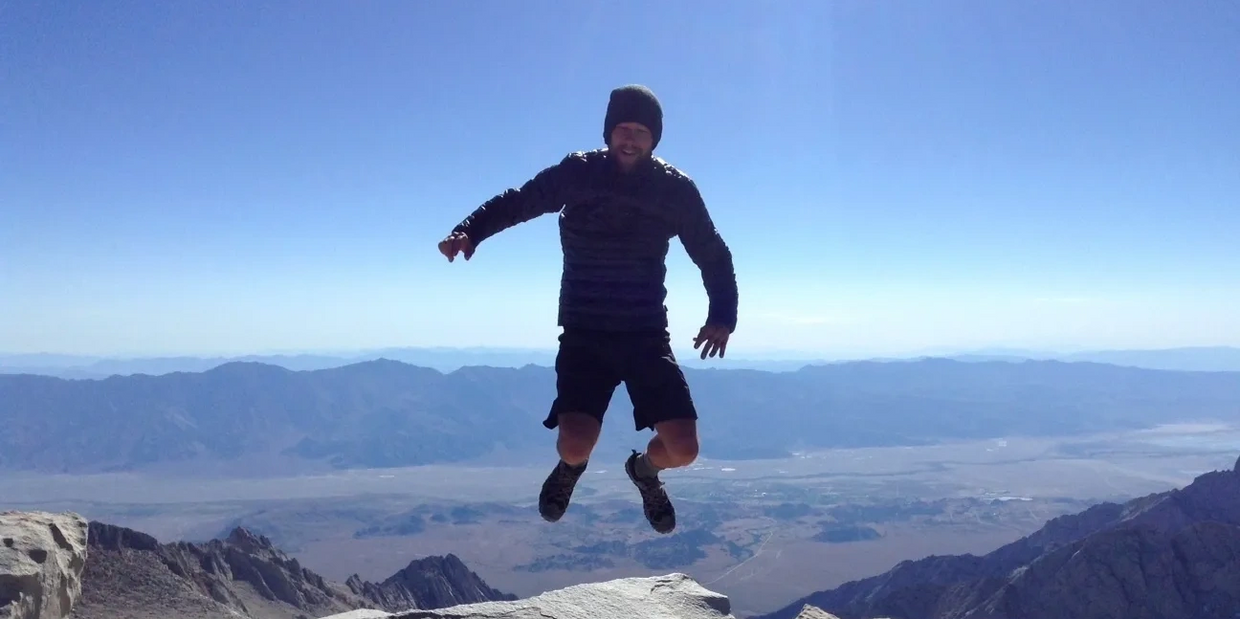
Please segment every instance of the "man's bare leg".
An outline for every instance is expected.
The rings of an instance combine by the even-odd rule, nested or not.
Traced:
[[[561,413],[558,417],[558,424],[557,451],[562,461],[571,466],[577,466],[587,462],[599,438],[601,431],[601,425],[597,419],[587,414],[577,413]]]
[[[658,476],[659,471],[687,466],[696,460],[699,450],[695,419],[677,419],[655,423],[655,435],[649,443],[646,453],[640,454],[634,452],[626,463],[626,472],[640,491],[646,518],[657,532],[666,534],[674,530],[676,523],[675,510]]]
[[[560,413],[558,417],[558,427],[557,448],[560,460],[542,486],[539,501],[539,511],[543,518],[550,522],[557,522],[568,508],[576,484],[588,465],[589,458],[598,440],[601,430],[601,423],[591,415],[576,413]]]

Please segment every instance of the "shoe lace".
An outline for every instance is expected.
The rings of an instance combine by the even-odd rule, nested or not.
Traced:
[[[648,478],[638,477],[637,480],[643,495],[649,499],[659,502],[663,502],[667,499],[659,492],[664,486],[664,483],[659,478]]]
[[[575,471],[562,463],[558,465],[554,474],[554,480],[559,488],[565,489],[570,485],[575,483],[579,477],[582,471]]]

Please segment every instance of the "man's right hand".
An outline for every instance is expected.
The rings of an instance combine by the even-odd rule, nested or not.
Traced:
[[[454,261],[455,256],[459,253],[463,253],[466,260],[470,259],[474,253],[475,249],[473,243],[465,233],[461,232],[454,232],[440,242],[438,246],[439,250],[450,262]]]

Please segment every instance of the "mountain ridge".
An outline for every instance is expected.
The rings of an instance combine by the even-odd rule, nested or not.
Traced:
[[[257,362],[232,362],[204,372],[72,379],[27,375],[0,375],[0,470],[69,473],[128,471],[255,458],[332,469],[382,468],[467,461],[499,451],[545,455],[547,432],[541,424],[555,395],[555,371],[534,364],[516,368],[466,367],[446,373],[393,360],[373,360],[338,368],[296,371]],[[790,457],[796,451],[832,448],[909,445],[1010,436],[1058,436],[1143,428],[1182,421],[1234,419],[1240,402],[1240,373],[1188,373],[1052,361],[970,363],[933,359],[903,363],[853,362],[777,373],[752,370],[684,370],[700,412],[703,457],[735,460]],[[624,450],[635,437],[622,429],[631,405],[624,390],[616,390],[600,447]]]
[[[397,612],[412,609],[440,608],[468,603],[517,599],[513,595],[494,590],[453,555],[415,559],[408,566],[382,582],[370,583],[354,575],[345,583],[334,583],[306,568],[272,544],[271,539],[237,526],[227,537],[200,543],[181,541],[162,543],[149,534],[112,524],[90,520],[87,539],[88,553],[82,580],[82,596],[71,618],[88,619],[166,613],[208,618],[237,616],[258,619],[277,619],[330,614],[366,608]]]
[[[792,619],[807,604],[848,619],[889,615],[903,619],[1000,619],[1004,617],[1070,616],[1088,619],[1143,617],[1232,619],[1235,608],[1240,607],[1240,458],[1232,469],[1204,473],[1184,488],[1149,495],[1121,503],[1100,503],[1080,513],[1055,517],[1036,532],[985,555],[950,555],[903,561],[885,573],[805,596],[774,612],[750,619]],[[1158,607],[1156,614],[1141,610]]]

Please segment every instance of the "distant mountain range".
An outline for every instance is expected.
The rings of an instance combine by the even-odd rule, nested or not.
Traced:
[[[551,434],[540,425],[554,396],[554,370],[532,365],[516,368],[469,367],[446,373],[387,359],[322,370],[295,371],[255,362],[231,362],[206,371],[75,380],[33,375],[0,375],[0,470],[30,470],[71,473],[188,468],[204,472],[208,464],[240,463],[247,470],[273,471],[277,463],[295,470],[390,467],[466,461],[499,453],[532,455],[540,462],[553,457]],[[1018,436],[1074,435],[1192,421],[1235,421],[1240,410],[1240,373],[1171,372],[1098,364],[1049,361],[970,363],[940,359],[903,362],[856,362],[807,367],[791,372],[686,369],[700,413],[704,457],[726,459],[772,458],[814,448],[929,444],[949,440]],[[617,389],[599,450],[617,453],[646,440],[632,431],[631,405],[624,389]]]
[[[467,366],[519,367],[530,364],[551,366],[554,362],[555,351],[531,349],[461,348],[394,348],[380,350],[338,354],[316,353],[227,356],[206,357],[194,356],[142,357],[130,358],[40,354],[0,354],[0,374],[24,373],[72,378],[104,378],[114,375],[159,375],[177,372],[202,372],[228,363],[243,362],[262,363],[296,371],[330,369],[367,361],[386,359],[448,372]]]
[[[979,351],[950,355],[949,358],[966,361],[997,361],[1056,360],[1068,362],[1081,362],[1102,363],[1132,367],[1177,371],[1240,371],[1240,348],[1228,347],[1188,347],[1182,348],[1144,350],[1110,350],[1068,353],[1063,354],[1032,351]]]
[[[1070,617],[1082,619],[1126,619],[1138,617],[1178,619],[1234,619],[1240,611],[1240,459],[1233,470],[1206,472],[1185,488],[1139,498],[1123,504],[1103,503],[1078,514],[1056,517],[1037,532],[985,555],[930,556],[916,561],[904,561],[886,573],[807,596],[778,611],[755,619],[794,619],[807,603],[843,618],[898,617],[904,619],[1001,619],[1021,617]]]
[[[278,366],[291,370],[315,370],[335,368],[362,362],[387,359],[448,372],[470,366],[505,367],[517,368],[527,365],[554,366],[555,351],[550,349],[458,348],[414,348],[410,347],[346,353],[310,353],[206,357],[186,356],[124,358],[45,354],[0,354],[0,374],[34,374],[78,379],[140,374],[159,375],[177,372],[202,372],[227,363],[252,362]],[[979,350],[872,359],[829,359],[809,353],[769,353],[745,356],[741,351],[726,359],[700,360],[692,349],[677,350],[678,357],[685,367],[702,369],[717,368],[775,371],[794,371],[809,365],[823,365],[859,360],[882,361],[904,361],[929,358],[944,358],[962,361],[1002,361],[1049,360],[1104,363],[1138,368],[1185,371],[1240,371],[1240,347],[1189,347],[1146,350],[1111,350],[1069,353],[1008,349]]]

